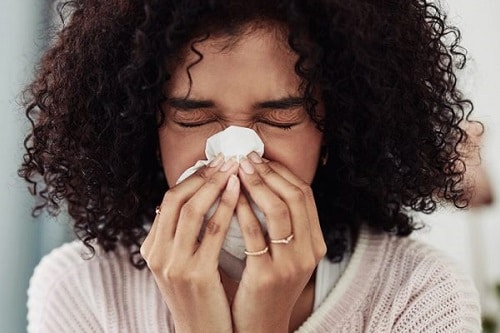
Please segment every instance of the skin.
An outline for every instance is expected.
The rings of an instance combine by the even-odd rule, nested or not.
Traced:
[[[491,205],[493,201],[493,193],[489,176],[484,166],[481,162],[480,152],[480,148],[482,144],[483,136],[483,127],[477,123],[471,122],[465,122],[462,126],[469,136],[470,142],[468,146],[462,148],[464,156],[464,160],[466,169],[465,178],[465,183],[471,194],[470,202],[469,203],[471,208],[476,208]]]
[[[172,314],[177,330],[183,332],[283,332],[296,329],[312,311],[314,281],[311,277],[319,261],[325,254],[326,250],[310,185],[317,167],[322,139],[321,133],[307,114],[302,103],[298,104],[300,80],[293,69],[297,58],[273,26],[248,30],[226,49],[228,39],[221,35],[196,44],[196,49],[203,54],[203,60],[190,69],[192,84],[190,91],[186,68],[198,58],[193,52],[187,52],[183,60],[176,64],[166,90],[169,99],[164,106],[166,121],[159,131],[161,156],[165,175],[170,186],[148,236],[141,247],[141,251]],[[255,129],[265,144],[264,161],[253,152],[238,164],[231,160],[226,162],[220,157],[178,185],[176,181],[182,172],[204,156],[205,139],[231,125],[243,126]],[[237,214],[247,250],[258,251],[269,245],[270,251],[264,255],[247,257],[247,264],[240,283],[230,280],[218,269],[218,256],[233,212]],[[294,233],[294,240],[286,245],[268,243],[248,203],[247,195],[251,197],[265,214],[268,221],[269,239],[279,239]],[[204,238],[197,240],[204,214],[220,195],[222,202],[208,222]]]
[[[253,128],[259,134],[265,145],[265,158],[284,164],[295,174],[307,183],[311,183],[317,166],[322,135],[301,106],[293,108],[283,109],[259,107],[261,103],[278,101],[292,97],[301,97],[298,88],[301,81],[293,69],[298,56],[291,51],[281,35],[271,28],[262,28],[252,32],[248,32],[226,50],[220,50],[228,45],[227,38],[219,37],[195,44],[196,49],[203,54],[203,60],[190,69],[193,83],[189,95],[189,101],[205,101],[212,102],[213,106],[204,108],[186,108],[184,104],[177,108],[166,103],[164,109],[167,118],[165,125],[159,131],[162,160],[168,184],[173,185],[183,171],[201,159],[205,159],[204,151],[206,139],[212,135],[231,125]],[[199,59],[193,52],[189,52],[173,71],[166,93],[170,99],[183,99],[189,91],[189,79],[187,73],[187,66]],[[266,124],[267,121],[279,125],[296,124],[288,130]],[[206,123],[202,126],[191,128],[182,127],[178,123],[195,124]]]

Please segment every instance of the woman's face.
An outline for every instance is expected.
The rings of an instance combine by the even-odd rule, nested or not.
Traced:
[[[297,58],[283,39],[274,29],[260,28],[242,35],[235,43],[228,43],[228,39],[223,37],[211,38],[195,44],[195,48],[203,55],[203,59],[189,69],[193,81],[189,91],[188,66],[200,58],[193,51],[186,51],[186,56],[176,64],[166,90],[168,101],[163,106],[166,117],[164,126],[160,127],[159,134],[161,156],[164,170],[169,186],[173,186],[181,174],[198,160],[205,159],[204,149],[207,138],[231,125],[247,127],[256,131],[263,141],[265,149],[264,158],[282,163],[303,180],[310,184],[314,176],[318,161],[322,135],[308,115],[302,103],[299,91],[300,78],[296,74],[294,68]]]

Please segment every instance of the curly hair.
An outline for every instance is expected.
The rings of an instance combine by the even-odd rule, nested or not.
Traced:
[[[467,135],[460,125],[472,111],[472,103],[463,97],[457,86],[456,72],[464,67],[466,60],[464,49],[460,47],[460,31],[446,23],[446,17],[439,5],[423,0],[398,1],[346,0],[210,0],[75,0],[66,2],[58,8],[65,22],[37,67],[35,80],[27,87],[24,96],[26,113],[33,126],[25,141],[26,152],[19,174],[29,182],[32,193],[39,198],[33,214],[46,210],[56,215],[65,204],[73,220],[75,233],[91,250],[96,243],[107,251],[121,244],[129,249],[132,264],[138,268],[145,267],[138,249],[154,216],[154,208],[168,187],[156,154],[158,147],[158,119],[164,117],[161,105],[165,98],[162,89],[170,77],[169,64],[187,48],[194,50],[194,41],[216,34],[238,35],[243,25],[257,21],[272,22],[286,27],[288,45],[299,55],[294,71],[301,77],[307,111],[323,132],[329,157],[327,164],[318,168],[312,185],[330,260],[340,260],[347,249],[346,231],[356,232],[362,224],[402,236],[408,235],[418,227],[409,211],[433,212],[440,200],[450,201],[457,207],[468,206],[467,192],[463,184],[465,168],[459,146],[467,143]],[[313,92],[318,86],[326,112],[321,118],[317,117]]]

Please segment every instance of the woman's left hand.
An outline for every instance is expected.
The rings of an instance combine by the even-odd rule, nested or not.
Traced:
[[[326,246],[321,231],[313,194],[309,185],[290,172],[287,168],[276,162],[265,163],[253,152],[251,159],[245,160],[240,164],[239,177],[248,194],[264,213],[267,221],[269,245],[245,195],[241,194],[236,211],[245,242],[247,251],[256,252],[264,249],[269,246],[269,251],[263,254],[247,256],[246,267],[232,304],[233,324],[236,332],[288,332],[289,323],[294,306],[312,275],[316,266],[326,252]],[[285,239],[291,235],[294,237],[287,243],[273,243],[269,240]]]

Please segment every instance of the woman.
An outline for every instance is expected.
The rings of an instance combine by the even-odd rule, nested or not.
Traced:
[[[466,62],[458,43],[459,31],[446,25],[441,10],[428,2],[322,1],[167,1],[71,1],[63,12],[71,14],[46,54],[28,91],[26,105],[33,129],[26,141],[27,155],[20,171],[41,200],[35,211],[46,209],[56,214],[64,202],[73,219],[77,236],[94,253],[88,261],[81,258],[82,247],[78,241],[61,247],[44,259],[35,272],[29,291],[29,332],[76,331],[137,332],[281,332],[299,330],[306,332],[479,332],[479,309],[476,291],[469,280],[441,254],[420,243],[404,238],[419,226],[409,216],[410,210],[432,212],[442,199],[461,207],[467,206],[463,158],[459,152],[468,139],[461,127],[472,104],[457,90],[455,74]],[[263,157],[253,152],[240,161],[219,156],[176,185],[183,171],[204,157],[206,139],[232,125],[253,129],[266,146]],[[234,214],[243,235],[246,258],[241,276],[230,276],[219,265],[221,247]],[[253,204],[265,215],[267,230],[261,228]],[[206,214],[220,197],[220,203],[211,217]]]

